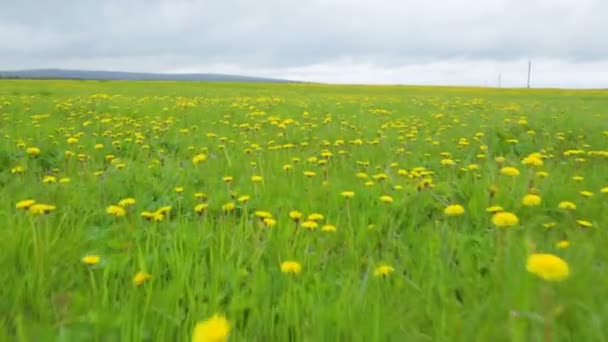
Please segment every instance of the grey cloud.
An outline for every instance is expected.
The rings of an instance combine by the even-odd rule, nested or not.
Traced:
[[[232,65],[245,70],[305,70],[309,66],[340,65],[345,60],[358,64],[390,69],[450,60],[491,61],[506,63],[528,58],[566,61],[572,63],[592,63],[608,59],[608,48],[604,36],[608,28],[602,17],[608,10],[608,3],[602,0],[473,0],[428,2],[388,0],[383,1],[337,0],[284,1],[276,0],[259,1],[237,0],[210,1],[162,0],[107,1],[73,0],[44,1],[24,0],[10,4],[4,0],[0,6],[0,68],[24,68],[44,66],[64,66],[67,61],[80,65],[102,61],[101,69],[126,67],[130,70],[141,69],[144,65],[151,69],[142,71],[162,71],[197,66],[204,68],[216,65]]]

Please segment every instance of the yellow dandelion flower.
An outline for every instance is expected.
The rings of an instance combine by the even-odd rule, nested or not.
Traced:
[[[538,206],[542,203],[540,202],[542,201],[540,196],[533,194],[528,194],[524,196],[522,200],[522,204],[526,206]]]
[[[557,225],[556,222],[548,222],[543,224],[543,227],[547,229],[551,229],[555,227]]]
[[[301,225],[302,227],[307,229],[312,230],[316,229],[318,226],[317,222],[313,221],[304,221]]]
[[[394,201],[392,197],[387,195],[384,195],[380,197],[380,201],[383,203],[393,203],[393,201]]]
[[[26,154],[32,156],[36,156],[40,154],[41,152],[41,150],[37,147],[30,147],[26,149]]]
[[[460,216],[464,214],[465,212],[465,210],[463,206],[458,204],[451,204],[453,205],[448,205],[444,210],[444,214],[448,216]]]
[[[174,188],[174,191],[179,194],[180,192],[181,194],[184,190],[184,187],[178,186]]]
[[[67,177],[62,177],[61,179],[60,177],[59,183],[62,184],[67,184],[71,182],[71,179]]]
[[[603,187],[600,191],[601,193],[608,194],[608,185],[607,187]]]
[[[32,199],[28,199],[26,200],[22,200],[16,203],[15,207],[18,209],[28,209],[33,205],[37,202],[36,201]]]
[[[528,257],[526,265],[527,271],[547,281],[555,282],[564,280],[568,277],[570,273],[568,264],[562,259],[557,256],[550,254],[533,254]]]
[[[588,198],[593,196],[594,194],[592,192],[588,191],[580,191],[580,193],[583,197],[587,197]]]
[[[192,159],[193,164],[197,165],[202,163],[207,160],[207,155],[203,154],[196,154]]]
[[[225,176],[222,178],[223,182],[228,183],[232,182],[233,181],[233,177],[231,176]]]
[[[198,215],[202,214],[207,210],[208,206],[208,204],[206,203],[199,203],[201,204],[197,204],[194,208],[194,210]]]
[[[323,226],[322,225],[321,231],[326,232],[334,232],[338,229],[333,225],[327,224]]]
[[[126,213],[125,209],[121,206],[113,205],[111,205],[106,208],[106,213],[112,216],[118,217],[122,217],[126,215]]]
[[[374,271],[374,276],[379,277],[386,277],[389,275],[394,272],[394,268],[391,266],[384,264],[380,264]]]
[[[236,208],[235,204],[232,202],[230,202],[223,205],[222,204],[222,208],[221,208],[224,213],[229,213],[235,210]]]
[[[349,199],[354,197],[355,195],[356,194],[352,191],[342,191],[340,195],[345,198]]]
[[[576,221],[581,227],[588,228],[593,227],[593,225],[590,221],[582,220],[578,220]]]
[[[498,156],[494,158],[495,162],[499,164],[503,164],[506,160],[506,158],[502,156]]]
[[[491,206],[487,208],[486,207],[486,212],[488,212],[494,214],[499,212],[504,211],[503,207],[499,206],[495,205],[497,206]]]
[[[514,167],[512,167],[506,166],[508,167],[503,167],[500,171],[501,174],[504,175],[514,177],[514,176],[518,176],[520,173],[518,169]]]
[[[89,265],[95,265],[97,264],[101,261],[101,257],[97,255],[85,255],[81,260],[84,264]]]
[[[499,212],[495,214],[494,214],[492,218],[492,221],[495,226],[500,227],[509,227],[517,225],[519,221],[518,217],[514,214],[509,212]]]
[[[41,215],[48,214],[56,209],[55,205],[41,204],[37,203],[32,205],[28,209],[31,214],[37,215]]]
[[[128,207],[134,205],[136,202],[137,201],[133,198],[129,197],[127,198],[121,199],[118,203],[119,206],[124,207]]]
[[[267,218],[263,218],[263,222],[266,227],[272,227],[276,226],[277,222],[278,221],[274,219],[269,217],[265,217]]]
[[[559,203],[558,206],[559,209],[570,210],[574,210],[576,209],[576,205],[572,202],[568,201],[563,201]]]
[[[224,316],[217,314],[206,320],[198,322],[195,326],[192,337],[192,342],[226,342],[228,339],[230,331],[230,324]]]
[[[271,218],[272,216],[272,214],[270,212],[258,210],[259,211],[255,211],[254,215],[259,218],[262,219],[267,218]]]
[[[263,177],[255,175],[254,176],[250,176],[252,177],[250,178],[253,183],[259,183],[263,181]]]
[[[252,198],[248,195],[244,195],[239,197],[238,197],[237,201],[240,203],[245,203],[250,202],[248,201]]]
[[[299,274],[301,271],[301,264],[295,261],[283,261],[280,266],[281,272],[288,274]]]
[[[316,172],[312,171],[305,171],[303,172],[304,176],[308,177],[312,177],[316,176]]]
[[[300,211],[294,210],[289,212],[289,217],[296,222],[297,222],[301,219],[303,215]]]
[[[570,242],[567,240],[563,240],[556,243],[556,248],[563,249],[565,249],[569,247],[570,246]]]
[[[151,274],[148,273],[144,271],[140,271],[136,273],[132,280],[133,284],[137,286],[141,285],[148,280],[151,279]]]
[[[45,184],[52,184],[57,182],[57,180],[55,176],[51,175],[46,175],[48,176],[44,176],[42,182]]]
[[[311,213],[307,218],[308,221],[319,221],[324,219],[324,216],[322,214],[316,213]]]
[[[549,174],[548,172],[544,171],[538,171],[537,173],[536,171],[536,176],[540,178],[546,178]]]
[[[16,167],[11,168],[11,174],[21,174],[25,172],[25,168],[23,166],[19,165],[15,166]]]

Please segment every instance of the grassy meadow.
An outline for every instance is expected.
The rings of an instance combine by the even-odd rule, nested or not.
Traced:
[[[608,91],[579,91],[510,89],[163,82],[31,81],[0,80],[0,341],[191,341],[247,341],[608,341]]]

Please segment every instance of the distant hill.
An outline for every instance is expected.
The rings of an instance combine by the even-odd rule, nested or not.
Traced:
[[[164,80],[187,81],[227,82],[259,82],[282,83],[299,83],[294,81],[278,79],[234,75],[205,73],[195,74],[185,74],[175,73],[171,74],[165,73],[145,73],[131,72],[109,71],[77,70],[51,69],[32,69],[30,70],[6,71],[0,71],[0,79],[65,79],[88,80]]]

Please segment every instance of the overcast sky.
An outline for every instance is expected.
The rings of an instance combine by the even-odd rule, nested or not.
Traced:
[[[39,68],[59,68],[159,72],[195,72],[232,73],[318,82],[474,85],[496,86],[501,73],[503,86],[522,86],[526,84],[527,60],[533,60],[532,86],[583,87],[608,87],[608,0],[374,0],[200,0],[0,0],[0,70]]]

